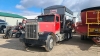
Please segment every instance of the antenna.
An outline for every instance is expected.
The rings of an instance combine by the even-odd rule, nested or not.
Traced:
[[[41,15],[43,15],[42,8],[41,9]]]

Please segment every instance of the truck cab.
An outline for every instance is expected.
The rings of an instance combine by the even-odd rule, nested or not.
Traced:
[[[38,16],[39,29],[39,32],[46,32],[44,31],[50,32],[57,33],[55,32],[60,31],[60,16],[57,14],[50,14],[48,15],[44,15]]]

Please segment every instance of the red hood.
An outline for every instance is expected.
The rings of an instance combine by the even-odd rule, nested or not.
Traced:
[[[54,32],[55,28],[55,22],[39,22],[39,32],[44,32],[45,31],[50,32]]]

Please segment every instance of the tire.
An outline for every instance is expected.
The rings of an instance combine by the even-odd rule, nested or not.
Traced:
[[[3,38],[4,39],[8,39],[8,37],[4,35]]]
[[[54,40],[52,35],[48,35],[45,47],[45,49],[48,53],[49,52],[53,49],[54,45]]]
[[[67,35],[67,36],[68,41],[71,37],[69,32]]]
[[[72,38],[72,33],[68,33],[71,35],[70,38],[71,40]]]
[[[82,36],[81,34],[81,40],[84,40],[85,39],[83,34]]]
[[[88,38],[88,36],[85,35],[84,38],[86,41]]]
[[[70,34],[68,33],[66,34],[65,35],[65,40],[67,40],[67,42],[70,38]]]
[[[25,43],[25,47],[31,47],[31,44]]]
[[[86,35],[81,35],[81,40],[87,40],[88,39]]]
[[[20,34],[18,32],[15,37],[18,38],[20,37]]]

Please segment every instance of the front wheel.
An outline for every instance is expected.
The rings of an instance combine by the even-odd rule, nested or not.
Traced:
[[[48,52],[52,50],[54,46],[54,40],[52,35],[48,35],[48,36],[45,47],[46,51],[48,51]]]
[[[19,33],[18,33],[14,36],[17,38],[18,38],[22,35]]]

